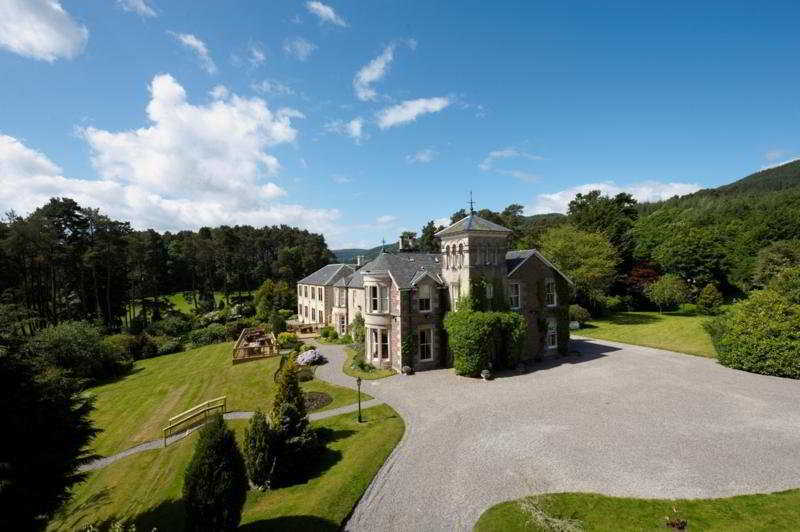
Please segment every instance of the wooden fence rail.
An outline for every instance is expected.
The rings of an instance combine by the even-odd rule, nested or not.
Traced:
[[[217,410],[222,414],[227,413],[226,404],[226,396],[221,396],[195,406],[188,410],[170,418],[167,426],[162,429],[163,433],[164,447],[166,447],[168,437],[174,433],[178,428],[185,430],[206,422],[209,414]]]

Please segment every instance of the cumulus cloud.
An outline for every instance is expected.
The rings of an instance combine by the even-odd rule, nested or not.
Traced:
[[[59,0],[6,0],[0,3],[0,46],[14,53],[30,58],[52,62],[60,58],[73,59],[82,52],[88,39],[89,32],[86,27],[76,22],[62,6]]]
[[[263,64],[266,60],[266,53],[263,46],[260,42],[252,42],[248,47],[248,60],[251,66],[255,68]]]
[[[317,47],[312,43],[301,37],[296,37],[292,39],[287,39],[284,41],[283,48],[284,52],[293,57],[301,61],[305,61]]]
[[[342,17],[337,14],[333,8],[319,1],[306,1],[306,7],[309,12],[315,15],[319,18],[321,23],[328,22],[339,26],[346,27],[348,24]]]
[[[325,125],[325,129],[330,132],[333,132],[348,136],[356,140],[362,139],[364,135],[363,128],[363,120],[360,116],[347,122],[340,120],[330,122]]]
[[[181,44],[195,53],[199,61],[202,68],[209,74],[214,74],[218,71],[216,65],[211,57],[208,49],[205,43],[193,34],[182,34],[169,31],[168,33],[174,37]]]
[[[144,17],[156,17],[157,15],[156,11],[149,5],[147,0],[117,0],[117,3],[121,6],[123,10],[136,13]]]
[[[416,163],[426,163],[430,162],[434,159],[437,154],[436,150],[430,149],[424,149],[412,154],[406,155],[405,159],[407,163],[411,164]]]
[[[340,215],[336,209],[316,209],[294,204],[278,203],[288,191],[266,177],[276,174],[280,166],[278,160],[266,150],[273,146],[293,142],[297,134],[291,123],[292,118],[302,116],[298,111],[286,108],[273,113],[260,98],[244,98],[216,87],[214,100],[205,105],[194,105],[187,101],[184,89],[167,74],[154,77],[150,86],[151,98],[146,110],[150,125],[138,129],[116,132],[90,127],[78,129],[78,134],[88,143],[99,180],[67,178],[57,164],[16,138],[0,135],[0,171],[4,186],[0,188],[0,208],[28,212],[55,196],[70,196],[85,205],[98,207],[115,217],[131,221],[136,227],[169,230],[224,224],[292,224],[318,231],[326,230]]]
[[[629,185],[619,185],[612,181],[590,183],[568,188],[551,194],[538,194],[534,200],[533,204],[526,209],[527,214],[538,214],[558,212],[566,213],[569,202],[579,193],[585,194],[593,190],[599,190],[605,195],[615,195],[622,192],[631,193],[635,199],[640,202],[664,200],[676,195],[682,195],[694,192],[702,188],[697,183],[663,182],[651,180],[633,183]]]
[[[135,172],[128,178],[120,177],[114,172],[108,173],[101,171],[101,178],[96,180],[63,177],[61,168],[42,153],[26,146],[17,138],[0,134],[0,171],[4,186],[0,188],[0,207],[4,210],[13,209],[22,214],[30,212],[53,196],[71,197],[83,205],[96,207],[116,218],[131,221],[136,228],[154,228],[158,230],[175,230],[223,224],[248,224],[256,226],[279,224],[291,224],[317,231],[327,230],[341,215],[336,209],[316,209],[294,204],[277,203],[276,200],[287,195],[285,190],[273,182],[265,182],[248,170],[226,182],[212,175],[235,162],[214,165],[213,157],[227,157],[224,153],[207,157],[207,163],[197,176],[175,177],[168,186],[155,189]],[[158,167],[160,163],[147,156],[145,161],[133,163],[149,166],[158,173],[165,175]],[[119,139],[118,145],[137,149],[129,139]],[[138,150],[143,153],[148,151],[148,147],[139,145]],[[172,164],[173,168],[181,169],[181,165]],[[224,110],[217,109],[216,113],[225,114]],[[182,165],[188,169],[197,165]]]
[[[433,98],[423,98],[405,101],[399,104],[384,109],[377,113],[378,124],[381,130],[414,121],[420,116],[425,114],[438,112],[449,106],[451,103],[450,99],[446,97],[435,97]]]

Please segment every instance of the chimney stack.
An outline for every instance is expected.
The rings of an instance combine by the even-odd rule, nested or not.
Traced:
[[[363,264],[363,255],[357,255],[356,258],[356,265],[357,267],[361,267]]]

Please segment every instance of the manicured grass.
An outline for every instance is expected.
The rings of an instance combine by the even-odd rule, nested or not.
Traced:
[[[405,429],[402,419],[387,404],[364,410],[364,423],[358,423],[354,412],[314,422],[314,426],[327,428],[327,448],[319,462],[319,466],[305,482],[272,491],[262,492],[254,490],[249,493],[242,518],[243,528],[253,530],[338,530],[372,479],[402,436]],[[132,521],[138,530],[183,530],[184,509],[181,500],[183,473],[191,457],[197,433],[164,449],[150,451],[129,457],[90,474],[87,480],[75,488],[73,498],[50,524],[50,530],[77,530],[91,523],[107,522],[112,519]],[[228,422],[236,431],[240,444],[246,421]]]
[[[542,507],[550,516],[580,520],[587,531],[608,531],[665,529],[666,519],[676,517],[687,521],[688,530],[741,531],[770,530],[796,530],[800,521],[800,490],[790,490],[782,492],[715,499],[671,500],[654,500],[610,497],[596,494],[576,493],[565,493],[546,495],[540,498]],[[475,528],[475,532],[542,530],[527,523],[529,516],[521,510],[516,500],[495,505],[482,514]]]
[[[279,364],[279,358],[257,360],[231,365],[232,342],[206,346],[183,352],[140,361],[136,363],[133,373],[118,381],[93,388],[88,391],[96,396],[95,410],[92,417],[95,425],[103,430],[94,441],[94,451],[104,456],[119,452],[139,443],[161,437],[161,430],[170,418],[200,403],[223,395],[227,397],[227,410],[232,411],[252,411],[258,408],[269,410],[274,395],[273,376]],[[340,407],[357,401],[357,392],[315,379],[300,384],[304,391],[327,392],[334,400],[323,409]]]
[[[366,380],[373,380],[388,377],[396,374],[397,372],[393,369],[374,369],[370,371],[364,371],[352,367],[353,360],[356,355],[356,351],[349,347],[345,349],[347,356],[342,369],[344,374],[354,377],[360,377]]]
[[[662,314],[655,312],[619,312],[610,317],[591,321],[584,328],[573,332],[577,335],[674,351],[706,357],[715,358],[716,354],[710,338],[703,328],[702,323],[710,318],[706,316],[677,312],[666,312]]]
[[[193,310],[193,306],[191,302],[184,299],[182,292],[175,292],[177,293],[168,294],[164,296],[168,300],[174,305],[175,309],[183,313],[192,314]],[[214,295],[216,305],[218,306],[220,301],[224,300],[224,293],[220,292],[215,292]],[[232,296],[237,294],[233,293]]]

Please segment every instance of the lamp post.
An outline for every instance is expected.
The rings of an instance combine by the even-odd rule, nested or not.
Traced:
[[[361,394],[360,389],[362,380],[360,376],[356,378],[358,393],[358,422],[360,423],[362,422],[361,405]]]

